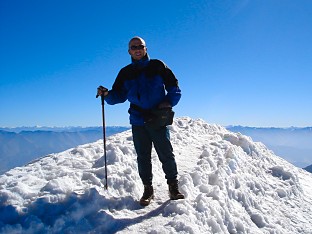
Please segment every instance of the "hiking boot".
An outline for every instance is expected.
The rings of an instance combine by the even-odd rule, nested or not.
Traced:
[[[169,190],[169,195],[171,200],[173,200],[184,199],[184,195],[179,192],[178,185],[178,181],[176,180],[177,181],[168,182]]]
[[[141,198],[139,203],[141,204],[139,205],[145,206],[149,205],[151,201],[151,199],[155,198],[154,197],[154,195],[153,186],[151,185],[144,185],[144,192],[142,198]]]

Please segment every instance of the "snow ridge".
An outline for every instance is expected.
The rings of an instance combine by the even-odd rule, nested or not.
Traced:
[[[261,143],[252,141],[252,139],[239,133],[233,133],[218,125],[211,125],[200,119],[196,120],[186,117],[175,119],[170,131],[180,176],[180,190],[186,196],[186,200],[169,201],[168,190],[156,151],[152,152],[155,194],[155,200],[147,207],[143,208],[138,205],[138,200],[142,194],[143,188],[137,170],[136,156],[130,130],[111,136],[107,140],[108,176],[108,190],[104,190],[104,168],[102,140],[70,149],[61,153],[49,155],[22,167],[12,169],[0,177],[0,233],[20,232],[27,233],[153,233],[299,233],[312,233],[312,175],[280,158],[275,155]]]

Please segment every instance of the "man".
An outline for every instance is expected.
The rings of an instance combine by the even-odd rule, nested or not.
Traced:
[[[130,40],[128,51],[131,56],[132,63],[121,69],[110,91],[102,86],[99,87],[97,95],[104,96],[106,102],[112,105],[125,102],[127,99],[130,103],[129,113],[130,115],[130,123],[132,127],[133,140],[137,156],[139,174],[144,186],[144,192],[139,204],[143,206],[147,206],[154,197],[154,192],[152,184],[152,173],[151,152],[153,144],[160,160],[169,188],[170,199],[184,199],[184,195],[179,192],[177,176],[178,176],[177,167],[173,150],[169,137],[169,131],[167,126],[152,126],[146,123],[152,118],[153,120],[152,110],[162,110],[173,107],[179,102],[181,95],[177,80],[172,72],[162,61],[154,59],[150,59],[147,53],[147,48],[144,40],[139,37],[135,37]]]

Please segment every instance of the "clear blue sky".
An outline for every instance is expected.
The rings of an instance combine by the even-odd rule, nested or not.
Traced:
[[[127,42],[132,37],[138,35],[146,40],[150,57],[163,60],[173,71],[179,80],[183,98],[175,109],[177,116],[189,116],[193,118],[202,118],[210,124],[256,126],[269,127],[312,126],[312,0],[306,0],[227,0],[127,1],[37,0],[0,0],[0,126],[7,127],[40,125],[47,126],[90,126],[101,125],[101,101],[95,98],[97,85],[111,87],[119,70],[131,62],[127,50]],[[128,125],[128,103],[112,106],[105,105],[106,125]]]

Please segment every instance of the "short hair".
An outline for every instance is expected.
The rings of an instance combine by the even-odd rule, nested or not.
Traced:
[[[143,45],[146,46],[145,40],[142,38],[138,36],[134,36],[136,37],[131,38],[128,44],[128,45],[130,49],[130,45],[133,40],[138,40],[142,41]]]

